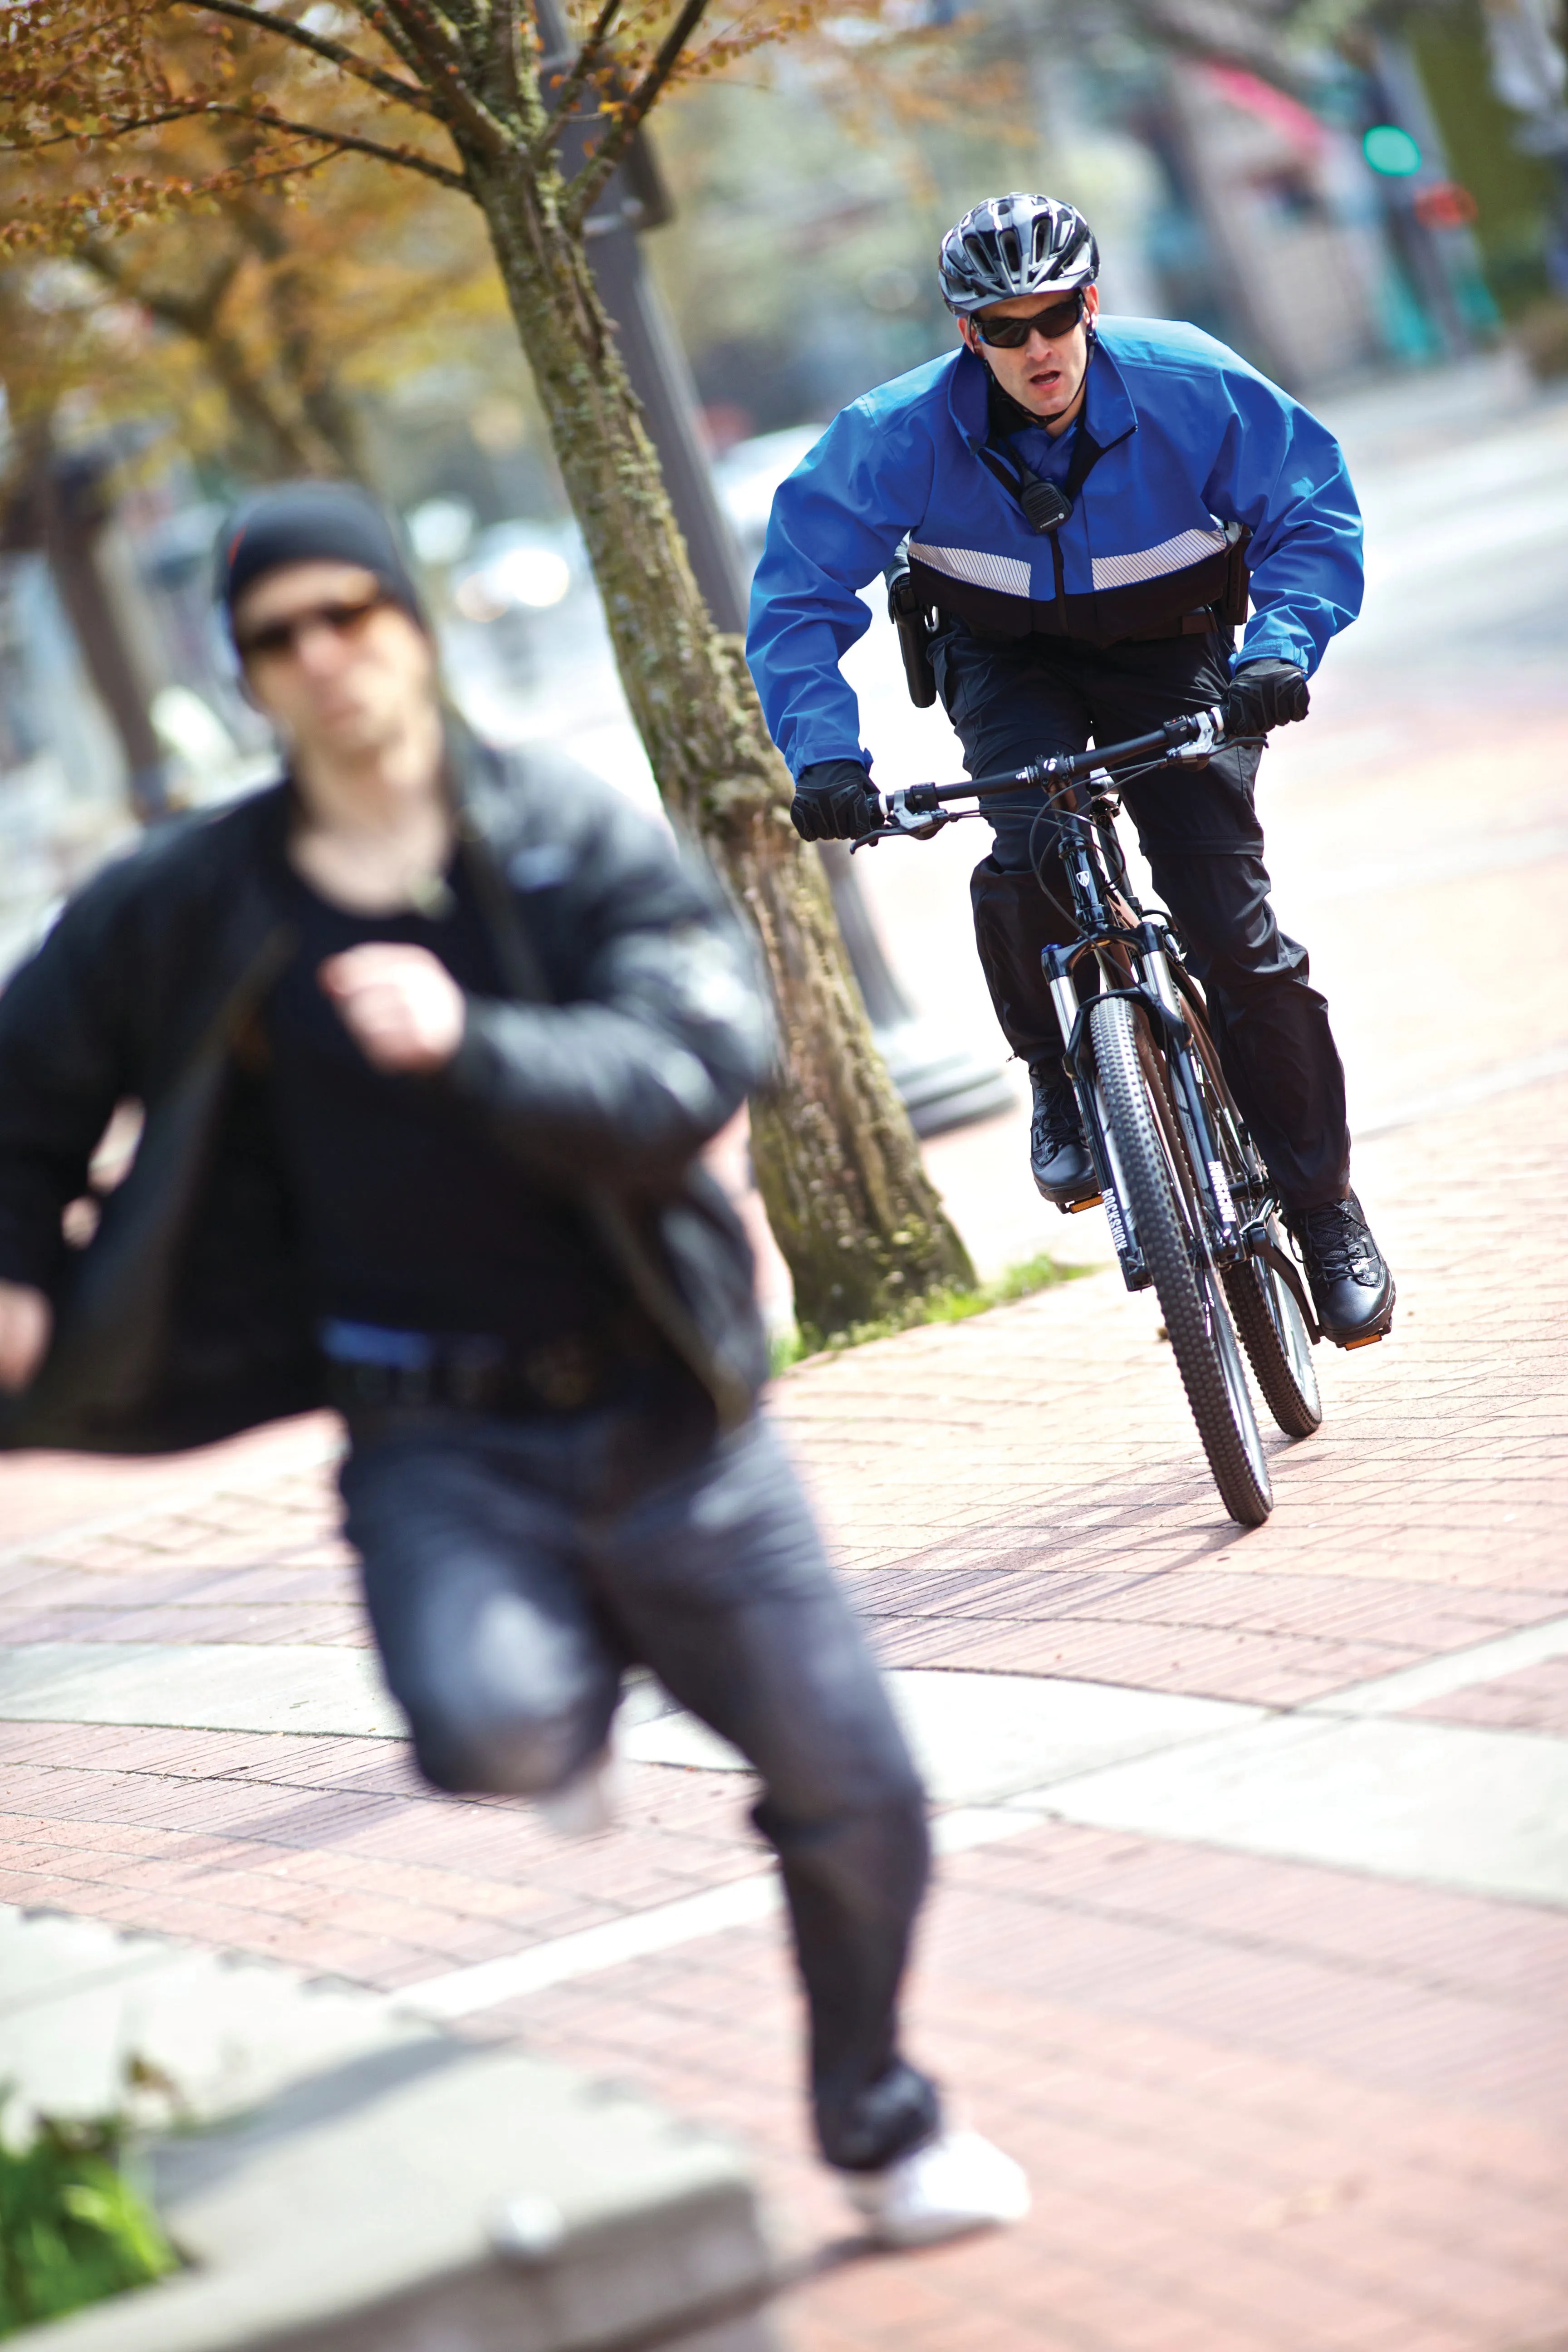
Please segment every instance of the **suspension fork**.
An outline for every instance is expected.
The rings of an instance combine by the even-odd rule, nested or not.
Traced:
[[[1084,1034],[1088,1000],[1080,1000],[1071,969],[1083,957],[1096,953],[1101,942],[1082,936],[1067,947],[1048,946],[1042,952],[1042,965],[1066,1048],[1063,1061],[1073,1086],[1109,1227],[1125,1284],[1131,1291],[1147,1286],[1149,1278],[1097,1098],[1091,1052],[1085,1046]],[[1096,1204],[1090,1199],[1080,1204],[1086,1209]]]
[[[1137,927],[1142,971],[1166,1019],[1165,1067],[1173,1076],[1193,1147],[1194,1172],[1203,1193],[1216,1255],[1225,1263],[1246,1255],[1241,1221],[1203,1097],[1194,1065],[1192,1034],[1174,983],[1162,927],[1146,918]]]

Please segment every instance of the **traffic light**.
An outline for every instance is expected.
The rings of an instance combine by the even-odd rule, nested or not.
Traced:
[[[1368,129],[1362,142],[1363,156],[1371,169],[1381,176],[1397,178],[1412,177],[1422,167],[1422,152],[1415,138],[1401,126],[1383,122]]]

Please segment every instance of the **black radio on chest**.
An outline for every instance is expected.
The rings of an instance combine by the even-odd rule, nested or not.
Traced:
[[[1020,503],[1026,519],[1036,532],[1043,535],[1057,530],[1072,512],[1071,501],[1055,483],[1035,476],[1026,475],[1020,493]]]

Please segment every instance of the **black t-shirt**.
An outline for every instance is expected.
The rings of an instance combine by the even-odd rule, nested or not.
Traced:
[[[523,1167],[487,1133],[480,1117],[432,1077],[378,1072],[364,1056],[319,982],[319,967],[329,957],[370,941],[416,945],[432,951],[467,994],[495,997],[505,992],[489,939],[460,858],[447,876],[447,911],[369,917],[346,911],[321,898],[290,866],[281,880],[300,947],[268,998],[263,1023],[271,1052],[268,1086],[321,1314],[404,1329],[500,1335],[523,1346],[601,1325],[626,1306],[626,1291],[568,1202],[531,1184]]]

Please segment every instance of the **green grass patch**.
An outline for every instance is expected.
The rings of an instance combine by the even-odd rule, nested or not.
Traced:
[[[772,1343],[771,1368],[774,1377],[808,1358],[826,1352],[837,1352],[923,1325],[957,1322],[1070,1280],[1093,1269],[1061,1264],[1044,1253],[1008,1269],[998,1278],[972,1289],[942,1288],[910,1300],[907,1307],[884,1317],[853,1326],[826,1337],[807,1324],[778,1335]]]
[[[0,2144],[0,2338],[151,2281],[178,2267],[177,2259],[126,2165],[123,2128],[116,2122],[65,2123],[45,2120],[28,2147],[18,2152]]]

